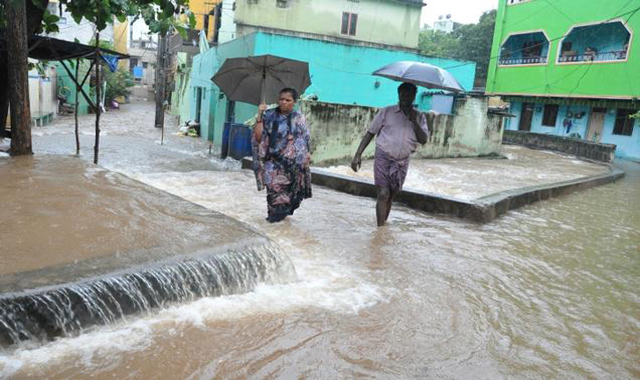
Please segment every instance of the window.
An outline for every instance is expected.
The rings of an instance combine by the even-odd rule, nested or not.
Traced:
[[[144,69],[148,68],[148,62],[143,62],[142,64],[143,68],[146,68]]]
[[[354,36],[356,35],[357,21],[358,15],[353,13],[343,12],[342,21],[341,34],[347,35]]]
[[[499,65],[521,65],[546,64],[549,51],[549,41],[545,33],[541,31],[534,31],[510,35],[501,46]]]
[[[554,127],[556,126],[557,117],[558,113],[559,106],[557,105],[548,104],[544,106],[543,120],[542,123],[543,126]]]
[[[599,23],[572,27],[569,33],[563,38],[558,58],[558,63],[604,62],[613,62],[627,59],[629,49],[631,40],[631,32],[623,22],[619,21],[613,21],[611,22]]]
[[[634,123],[635,119],[628,117],[636,112],[633,110],[622,109],[618,109],[616,117],[615,124],[613,132],[614,135],[619,135],[630,136],[632,135]]]
[[[289,5],[290,1],[288,0],[276,0],[276,7],[281,8],[288,8],[290,4]]]

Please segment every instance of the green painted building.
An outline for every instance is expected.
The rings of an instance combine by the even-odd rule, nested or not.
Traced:
[[[636,33],[640,33],[640,1],[618,0],[599,1],[565,0],[550,2],[546,0],[500,0],[492,49],[492,59],[489,69],[486,93],[499,96],[511,103],[511,111],[517,116],[508,121],[506,128],[575,137],[617,145],[616,156],[640,159],[640,122],[628,116],[640,110],[640,46]]]

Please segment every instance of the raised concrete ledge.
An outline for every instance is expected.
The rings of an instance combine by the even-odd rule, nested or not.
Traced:
[[[535,202],[569,194],[575,191],[582,190],[614,182],[624,177],[626,172],[608,165],[610,169],[608,173],[566,181],[499,192],[470,201],[458,199],[437,194],[406,188],[396,196],[396,200],[411,208],[431,213],[449,215],[480,223],[488,223],[509,211]],[[376,187],[372,182],[319,169],[312,167],[312,184],[324,186],[334,190],[354,195],[376,198]],[[242,165],[243,169],[251,169],[253,161],[249,158],[244,158]]]
[[[592,142],[583,139],[524,131],[505,130],[503,134],[503,143],[525,146],[529,148],[555,151],[595,161],[609,163],[613,162],[616,146],[617,145]]]
[[[611,168],[610,172],[599,175],[591,176],[578,179],[548,184],[505,191],[478,198],[475,202],[488,204],[492,213],[489,216],[489,221],[494,219],[502,215],[511,210],[540,201],[561,196],[567,195],[573,192],[611,183],[623,178],[626,172],[616,168]]]
[[[492,214],[490,207],[486,205],[464,200],[457,199],[436,194],[406,188],[396,196],[396,201],[403,203],[412,208],[432,213],[452,215],[458,217],[480,222],[488,222]],[[327,187],[337,191],[359,196],[364,196],[372,198],[377,198],[376,187],[372,182],[360,179],[325,171],[320,169],[312,168],[312,183],[318,185]]]

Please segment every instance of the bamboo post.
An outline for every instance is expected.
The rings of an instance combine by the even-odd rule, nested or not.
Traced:
[[[75,100],[75,113],[74,117],[75,121],[75,128],[76,150],[77,157],[80,153],[80,149],[79,130],[78,121],[79,99],[79,91],[78,86],[76,83]],[[79,58],[77,58],[76,61],[75,75],[77,79],[78,78],[79,72]]]
[[[98,164],[99,146],[100,128],[100,124],[101,106],[100,101],[101,97],[100,92],[101,88],[100,79],[100,64],[99,59],[100,59],[99,36],[100,34],[98,30],[96,30],[96,50],[95,54],[96,78],[96,105],[95,134],[94,157],[94,164]]]

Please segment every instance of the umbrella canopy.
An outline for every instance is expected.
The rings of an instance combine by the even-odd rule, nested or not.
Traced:
[[[298,61],[271,55],[227,59],[218,71],[211,79],[230,100],[257,105],[264,101],[268,103],[274,103],[278,100],[279,91],[286,87],[294,88],[301,95],[310,84],[309,67],[307,62]]]
[[[411,83],[428,88],[445,90],[455,92],[463,92],[464,90],[452,74],[445,70],[436,66],[425,63],[410,61],[399,61],[383,67],[375,71],[373,75],[379,76],[398,81]]]

